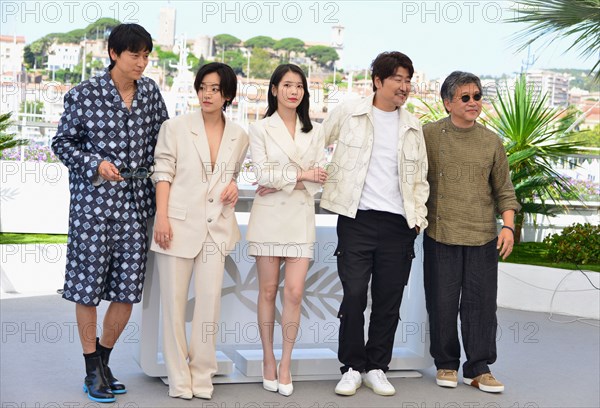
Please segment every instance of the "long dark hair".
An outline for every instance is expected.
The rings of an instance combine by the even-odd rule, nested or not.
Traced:
[[[274,114],[277,110],[278,104],[276,96],[274,96],[272,91],[273,87],[277,88],[283,77],[287,72],[293,72],[298,74],[301,78],[304,89],[303,97],[299,105],[297,106],[296,111],[302,123],[302,133],[309,133],[313,128],[313,126],[309,116],[309,104],[310,96],[306,77],[301,68],[293,64],[282,64],[277,67],[271,76],[268,91],[268,107],[264,117],[268,117]]]

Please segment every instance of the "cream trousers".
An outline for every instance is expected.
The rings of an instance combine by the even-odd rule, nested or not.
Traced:
[[[209,235],[200,253],[194,259],[187,259],[156,253],[155,258],[159,272],[163,330],[163,353],[168,376],[170,396],[189,399],[193,396],[208,399],[212,397],[213,387],[211,378],[217,373],[216,344],[220,313],[221,293],[224,269],[224,257]],[[188,346],[186,335],[186,310],[193,305],[193,316],[191,320],[191,338]],[[194,278],[194,286],[195,298],[187,300],[192,274]]]

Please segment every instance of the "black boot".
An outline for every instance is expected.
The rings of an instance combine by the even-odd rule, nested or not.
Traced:
[[[114,395],[111,390],[104,373],[104,367],[100,356],[96,353],[85,355],[86,373],[83,389],[87,394],[89,399],[96,402],[108,403],[113,402],[116,400]]]
[[[101,357],[104,369],[104,373],[111,390],[113,394],[123,394],[127,392],[126,386],[120,382],[113,375],[111,370],[108,365],[111,351],[112,351],[112,348],[107,348],[103,346],[99,343],[99,338],[96,338],[96,346],[97,352]]]

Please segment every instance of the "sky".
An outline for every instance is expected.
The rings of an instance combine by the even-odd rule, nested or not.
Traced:
[[[190,39],[203,35],[231,34],[243,40],[259,35],[270,36],[274,38],[297,37],[306,42],[332,43],[332,26],[340,25],[344,27],[342,61],[346,70],[365,70],[379,52],[395,50],[403,52],[411,58],[416,70],[425,73],[427,79],[443,78],[454,69],[469,71],[479,75],[498,75],[520,72],[525,61],[529,60],[532,69],[557,68],[571,68],[590,69],[594,64],[593,59],[584,60],[574,51],[563,53],[574,39],[555,41],[549,47],[532,46],[529,59],[526,51],[517,52],[511,35],[527,26],[523,24],[505,22],[515,16],[513,1],[398,1],[169,1],[1,1],[0,3],[0,30],[3,35],[23,35],[29,43],[51,32],[65,32],[78,28],[83,28],[100,17],[112,17],[124,22],[135,22],[142,25],[156,38],[158,33],[160,7],[170,6],[177,10],[176,31]]]

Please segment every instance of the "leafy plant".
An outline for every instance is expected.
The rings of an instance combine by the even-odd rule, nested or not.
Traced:
[[[291,52],[298,53],[304,52],[305,45],[303,41],[297,38],[289,37],[276,41],[273,47],[274,50],[281,50],[285,52],[285,57],[284,62],[289,62]]]
[[[256,36],[244,41],[244,43],[245,47],[252,48],[273,48],[276,42],[277,41],[272,38],[267,36]]]
[[[582,224],[578,223],[565,228],[560,234],[553,234],[544,239],[544,243],[548,245],[548,257],[555,262],[570,262],[583,265],[593,263],[598,263],[600,260],[600,226],[589,224],[591,223]]]
[[[0,155],[4,150],[26,145],[30,142],[26,139],[15,139],[16,134],[12,133],[7,133],[8,128],[12,125],[11,118],[12,112],[4,114],[0,114]]]
[[[326,46],[320,45],[310,46],[306,51],[306,56],[310,58],[316,62],[320,66],[326,68],[331,65],[336,61],[339,60],[339,56],[337,52],[334,48]]]
[[[437,121],[448,116],[448,114],[445,109],[443,103],[440,99],[436,99],[436,101],[432,103],[429,103],[424,100],[419,98],[419,102],[425,106],[426,111],[419,107],[417,108],[415,113],[420,117],[420,121],[424,124]]]
[[[567,200],[571,197],[579,197],[575,189],[568,180],[554,169],[554,162],[563,157],[578,153],[577,143],[566,140],[561,142],[570,115],[574,115],[573,111],[562,112],[558,109],[546,106],[547,94],[542,95],[532,86],[528,85],[524,75],[515,82],[514,90],[507,95],[498,90],[496,99],[492,103],[495,113],[487,111],[484,123],[498,133],[503,139],[507,153],[513,186],[522,209],[516,216],[515,242],[519,242],[525,213],[536,214],[553,215],[552,211],[546,203],[548,198],[553,202],[560,200]],[[561,114],[565,120],[558,120]]]
[[[239,45],[242,41],[238,38],[232,35],[228,34],[221,34],[213,36],[213,40],[216,48],[222,48],[226,50],[230,49],[237,45]]]
[[[578,49],[581,56],[587,58],[591,57],[596,58],[600,51],[600,0],[519,0],[515,2],[514,9],[516,14],[515,18],[511,18],[509,22],[530,23],[529,27],[518,32],[513,37],[515,42],[520,43],[519,50],[525,49],[534,42],[544,39],[546,46],[558,38],[565,38],[573,43],[566,50]],[[600,59],[598,59],[591,71],[595,77],[595,81],[600,81]]]

